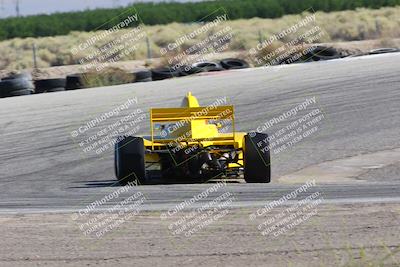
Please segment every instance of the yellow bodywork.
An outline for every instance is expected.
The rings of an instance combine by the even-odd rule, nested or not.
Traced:
[[[145,184],[156,181],[172,183],[205,182],[223,179],[234,179],[242,177],[248,183],[269,183],[271,178],[270,155],[268,137],[266,133],[252,132],[248,133],[236,132],[235,125],[234,107],[230,105],[223,105],[226,99],[217,99],[208,106],[200,106],[196,98],[189,92],[183,99],[181,107],[171,108],[151,108],[150,113],[150,124],[151,134],[147,136],[119,136],[115,145],[115,173],[120,183],[134,182]]]
[[[211,106],[201,107],[196,98],[189,92],[183,100],[180,108],[154,108],[150,110],[151,137],[144,137],[144,145],[147,150],[154,151],[165,149],[166,145],[172,142],[181,146],[188,147],[195,145],[200,145],[204,147],[215,146],[231,147],[235,149],[241,149],[243,146],[243,138],[246,133],[238,132],[235,131],[234,106]],[[210,120],[217,121],[224,120],[231,121],[232,129],[232,133],[220,133],[218,130],[220,126],[214,123],[210,123]],[[157,162],[160,156],[156,153],[147,153],[145,156],[146,162]],[[156,135],[156,124],[161,124],[163,136]],[[243,164],[243,156],[240,152],[238,164]],[[235,163],[231,163],[228,167],[238,167],[239,165]]]

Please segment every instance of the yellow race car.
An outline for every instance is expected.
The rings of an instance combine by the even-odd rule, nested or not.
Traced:
[[[137,184],[145,184],[149,182],[151,176],[158,172],[164,181],[175,182],[205,182],[214,178],[228,179],[233,177],[237,178],[243,175],[246,182],[251,183],[269,183],[271,179],[270,156],[268,135],[263,133],[244,133],[235,131],[234,107],[215,105],[201,107],[196,98],[189,92],[184,98],[180,108],[154,108],[150,110],[150,117],[151,135],[139,137],[131,136],[124,136],[118,137],[115,147],[115,169],[116,177],[122,185],[129,182]]]

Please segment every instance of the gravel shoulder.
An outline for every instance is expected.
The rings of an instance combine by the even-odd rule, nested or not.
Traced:
[[[359,176],[359,179],[371,181],[399,181],[400,179],[400,162],[396,162],[396,163],[380,168],[379,166],[374,167],[376,168],[371,168],[366,172],[363,175]]]
[[[128,220],[115,229],[98,238],[92,235],[86,236],[79,228],[85,221],[73,220],[70,214],[46,214],[2,215],[0,219],[1,224],[2,248],[0,252],[0,266],[36,266],[40,265],[53,266],[82,266],[86,265],[109,266],[178,266],[353,266],[400,266],[400,234],[399,230],[400,212],[400,204],[384,204],[330,205],[320,204],[315,215],[287,232],[276,237],[270,236],[262,236],[257,227],[258,223],[267,217],[249,221],[249,215],[256,209],[231,209],[228,214],[189,237],[182,235],[173,235],[169,228],[170,223],[176,221],[175,216],[161,221],[159,212],[142,212]],[[283,211],[283,207],[272,210],[269,216],[273,216]]]
[[[309,166],[296,172],[280,177],[279,181],[284,183],[305,182],[313,177],[317,177],[316,180],[323,183],[354,182],[366,181],[381,182],[388,182],[399,181],[400,177],[400,148],[387,150],[364,154],[331,161],[324,162],[316,165]]]

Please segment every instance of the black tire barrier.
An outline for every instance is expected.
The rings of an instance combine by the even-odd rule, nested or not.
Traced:
[[[85,88],[84,83],[84,79],[82,74],[72,74],[66,76],[66,84],[65,86],[66,90],[70,90],[81,89]]]
[[[59,87],[57,88],[53,88],[46,90],[47,93],[54,92],[58,92],[67,90],[63,87]]]
[[[57,88],[65,88],[66,84],[66,79],[62,79],[61,78],[57,79],[48,79],[36,80],[35,83],[35,92],[37,93],[50,92],[54,92],[54,90],[52,91],[50,90]]]
[[[221,71],[225,69],[221,66],[221,64],[215,62],[205,61],[203,62],[198,62],[193,64],[192,67],[194,68],[198,68],[202,70],[204,72],[206,72]]]
[[[32,80],[32,78],[31,74],[27,73],[20,73],[18,74],[11,74],[8,76],[1,79],[3,80],[7,80],[20,79],[24,79],[30,81]]]
[[[368,52],[370,53],[367,53],[371,55],[376,54],[380,54],[389,53],[400,52],[400,49],[394,48],[381,48],[377,49],[374,49]]]
[[[199,73],[203,72],[205,71],[201,68],[192,66],[185,65],[180,68],[179,73],[180,74],[179,76],[183,77]]]
[[[135,77],[135,82],[147,82],[152,81],[152,71],[148,70],[141,70],[134,73],[133,73]]]
[[[221,66],[225,69],[238,69],[249,68],[249,64],[245,61],[240,59],[231,58],[227,58],[220,61]]]
[[[2,97],[15,96],[13,92],[16,91],[24,90],[28,90],[32,91],[34,90],[34,86],[32,82],[32,81],[25,79],[27,78],[19,77],[21,78],[10,79],[12,78],[4,79],[0,82],[0,97]],[[16,93],[18,94],[16,95],[22,95],[20,94]]]
[[[23,89],[21,90],[17,90],[10,92],[9,96],[16,96],[29,95],[34,93],[34,90],[32,89]]]
[[[151,70],[152,74],[152,78],[154,81],[167,79],[181,76],[180,74],[180,70],[174,70],[171,68],[163,67],[165,68],[161,68],[153,69]]]
[[[317,46],[313,48],[307,56],[309,58],[310,58],[315,61],[337,59],[341,57],[340,53],[335,49],[331,47]]]
[[[10,91],[24,89],[34,89],[34,85],[33,85],[32,81],[27,80],[22,78],[18,78],[16,79],[8,79],[4,80],[4,78],[0,83],[0,90],[8,90]]]

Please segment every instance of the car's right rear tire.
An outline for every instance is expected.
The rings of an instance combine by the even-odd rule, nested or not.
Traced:
[[[269,183],[271,180],[271,172],[270,155],[268,138],[268,134],[258,133],[252,133],[244,136],[244,178],[247,183]]]
[[[144,157],[145,151],[143,138],[130,136],[122,137],[119,137],[120,141],[115,144],[115,170],[116,176],[119,182],[124,185],[130,182],[138,184],[144,184],[146,181],[145,161]]]

